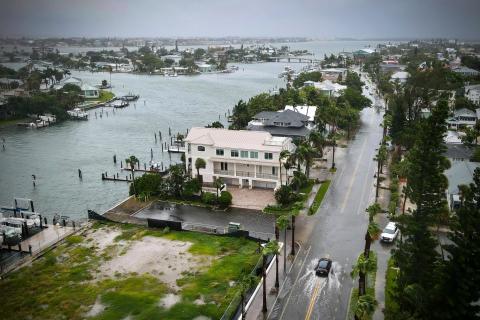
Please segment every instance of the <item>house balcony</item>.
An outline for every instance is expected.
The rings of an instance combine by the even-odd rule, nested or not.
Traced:
[[[233,176],[234,176],[234,171],[232,170],[228,170],[214,169],[214,174],[224,175]]]
[[[242,171],[236,171],[236,176],[241,177],[255,177],[255,173],[254,172]]]
[[[265,179],[275,180],[279,179],[278,175],[269,174],[265,173],[257,173],[256,176],[256,178]]]

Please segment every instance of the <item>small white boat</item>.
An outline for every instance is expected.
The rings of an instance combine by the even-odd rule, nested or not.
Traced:
[[[67,111],[67,112],[71,118],[78,120],[88,120],[88,113],[87,113],[83,111],[79,108],[75,108],[75,109]]]

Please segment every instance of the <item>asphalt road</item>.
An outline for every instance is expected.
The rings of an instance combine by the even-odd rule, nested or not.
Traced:
[[[382,134],[381,122],[383,113],[379,113],[373,108],[363,110],[361,117],[362,125],[354,140],[350,142],[348,148],[339,148],[336,163],[338,168],[333,181],[316,215],[300,219],[296,233],[302,245],[302,250],[294,266],[292,271],[279,295],[276,303],[269,315],[269,319],[338,319],[342,320],[346,318],[351,289],[358,282],[351,280],[350,273],[352,264],[363,249],[365,232],[368,220],[365,210],[374,200],[375,195],[373,187],[376,164],[373,160],[375,156]],[[331,273],[328,278],[320,278],[315,276],[313,268],[320,257],[329,257],[334,261]]]

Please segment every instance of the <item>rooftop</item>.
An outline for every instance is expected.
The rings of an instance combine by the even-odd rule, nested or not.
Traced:
[[[284,145],[288,143],[291,139],[284,137],[273,137],[270,133],[262,131],[232,130],[217,128],[213,128],[193,127],[189,132],[184,141],[191,143],[207,145],[224,148],[273,151],[281,151]]]
[[[285,110],[290,110],[301,113],[302,114],[308,117],[308,120],[312,122],[314,121],[315,113],[316,115],[317,106],[309,106],[305,105],[297,106],[286,105],[284,109]]]
[[[480,167],[480,163],[467,161],[453,161],[450,168],[444,172],[447,178],[449,183],[448,190],[450,194],[458,194],[458,185],[465,185],[473,182],[473,176],[474,170],[478,167]]]

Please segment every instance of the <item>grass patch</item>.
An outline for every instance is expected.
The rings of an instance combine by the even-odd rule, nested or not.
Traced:
[[[257,243],[246,239],[211,235],[192,232],[182,232],[148,229],[131,225],[118,225],[111,223],[95,223],[92,230],[110,228],[122,231],[111,246],[121,246],[115,242],[138,240],[145,236],[161,237],[172,240],[190,242],[189,252],[194,255],[211,256],[211,264],[199,269],[191,269],[176,280],[180,288],[176,294],[182,297],[180,301],[169,309],[159,306],[159,300],[171,290],[157,278],[149,274],[112,274],[109,278],[95,282],[95,275],[104,261],[110,259],[107,251],[112,251],[108,245],[102,252],[90,241],[81,236],[71,236],[62,244],[34,262],[31,266],[23,268],[11,274],[0,282],[0,292],[2,292],[2,319],[83,319],[97,299],[106,307],[104,311],[90,319],[123,319],[130,315],[135,319],[191,319],[201,315],[214,319],[219,319],[239,290],[237,283],[244,273],[249,273],[258,262]],[[197,304],[193,301],[201,297],[206,304]]]
[[[396,268],[395,261],[393,257],[391,257],[388,262],[388,266],[386,274],[385,297],[385,308],[384,312],[386,320],[394,320],[400,311],[399,307],[394,298],[394,295],[397,289],[396,281],[398,273],[398,271]]]
[[[318,210],[328,189],[331,182],[330,180],[325,180],[321,185],[310,208],[309,209],[309,215],[311,215],[315,214]]]
[[[334,168],[330,168],[329,171],[330,173],[334,173],[338,170],[337,169],[335,166]]]
[[[366,294],[369,294],[375,297],[375,284],[377,268],[377,256],[374,251],[370,251],[370,256],[374,261],[375,268],[371,272],[367,273],[366,280]],[[350,307],[348,311],[348,319],[354,319],[354,312],[358,299],[358,286],[353,288],[350,298]],[[368,320],[372,319],[373,315],[372,313],[368,318]],[[358,282],[358,278],[355,283],[356,285]]]

